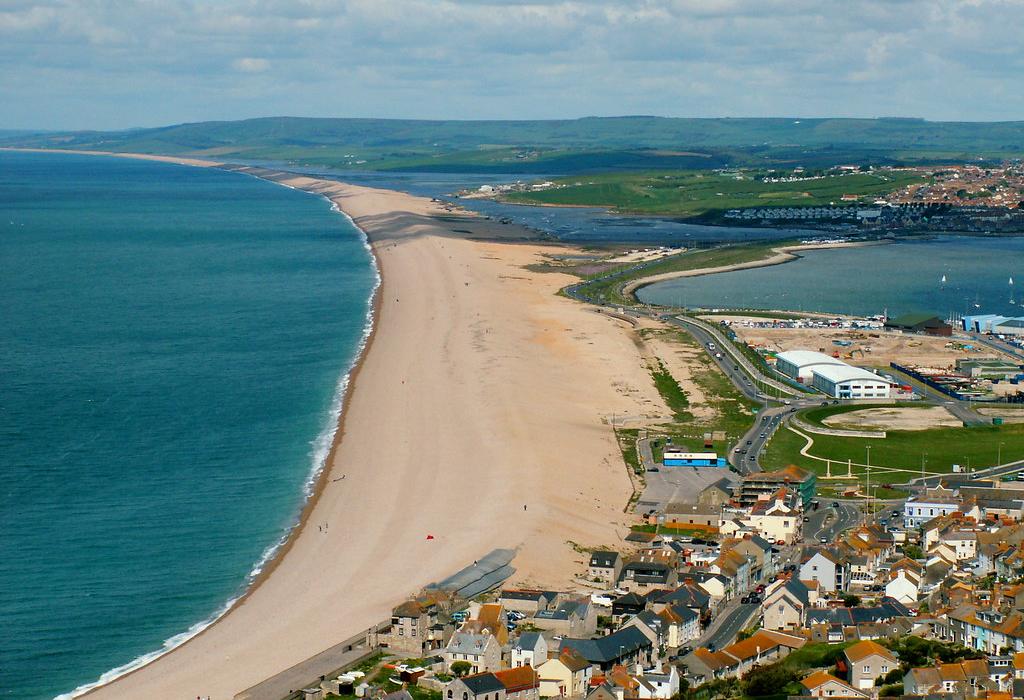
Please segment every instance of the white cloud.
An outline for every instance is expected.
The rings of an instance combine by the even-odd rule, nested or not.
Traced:
[[[1024,92],[1018,89],[1024,58],[1018,31],[1024,24],[1024,4],[1018,0],[533,0],[526,2],[488,0],[125,0],[114,4],[95,0],[7,0],[0,13],[0,126],[107,127],[279,114],[455,118],[550,117],[634,113],[692,116],[867,116],[900,114],[938,119],[1004,119],[1024,116]]]
[[[231,64],[237,71],[245,73],[261,73],[269,70],[271,64],[268,60],[261,58],[246,57],[235,59]]]

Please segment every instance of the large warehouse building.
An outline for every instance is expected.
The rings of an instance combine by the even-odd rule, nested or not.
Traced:
[[[812,382],[814,369],[823,366],[846,365],[841,360],[820,352],[797,350],[778,353],[776,360],[776,368],[782,373],[800,382],[808,384]]]
[[[962,317],[964,330],[982,333],[988,333],[1002,335],[1024,336],[1024,317],[1008,317],[992,314],[980,314]]]
[[[893,382],[864,369],[852,366],[838,359],[823,353],[810,351],[797,350],[779,353],[776,362],[776,368],[785,375],[811,386],[833,398],[852,399],[889,398],[892,390],[896,386]]]

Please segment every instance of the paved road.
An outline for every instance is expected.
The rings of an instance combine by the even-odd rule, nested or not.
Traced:
[[[804,524],[805,541],[809,544],[819,544],[823,538],[826,544],[836,542],[843,531],[856,525],[861,520],[862,516],[861,510],[851,503],[839,502],[838,507],[831,507],[832,501],[821,500],[821,505],[818,510],[807,513],[810,521]]]
[[[906,374],[890,367],[888,371],[901,380],[912,385],[916,391],[920,393],[930,402],[936,403],[947,409],[952,415],[968,425],[980,425],[990,422],[975,411],[969,402],[957,400],[918,381]]]
[[[748,627],[752,619],[760,613],[760,604],[739,603],[734,600],[729,603],[724,610],[717,615],[709,628],[710,632],[705,634],[699,642],[698,646],[703,646],[715,649],[719,649],[731,643],[740,631]]]
[[[1002,465],[974,471],[969,474],[943,474],[926,477],[918,477],[908,482],[912,486],[936,486],[941,479],[952,476],[969,476],[973,479],[983,479],[993,477],[999,477],[1005,475],[1024,471],[1024,460],[1020,460]]]
[[[971,332],[969,334],[971,338],[978,342],[1001,352],[1009,354],[1020,359],[1024,359],[1024,351],[1020,348],[990,335]]]

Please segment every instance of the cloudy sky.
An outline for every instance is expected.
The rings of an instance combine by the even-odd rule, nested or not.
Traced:
[[[513,2],[469,0],[0,0],[0,128],[116,128],[271,115],[431,118],[559,118],[592,115],[650,114],[671,116],[916,116],[939,120],[1024,120],[1024,0],[600,0]]]

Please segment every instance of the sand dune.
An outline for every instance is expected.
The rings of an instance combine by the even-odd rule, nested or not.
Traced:
[[[295,177],[284,183],[330,195],[371,237],[382,274],[376,332],[353,385],[322,491],[309,510],[305,525],[270,574],[233,610],[198,637],[152,663],[90,694],[94,698],[227,698],[385,618],[393,606],[428,582],[439,580],[496,547],[517,547],[517,579],[558,586],[580,570],[581,557],[567,542],[615,545],[625,533],[623,509],[631,491],[607,418],[663,411],[635,345],[614,320],[553,294],[569,278],[523,270],[545,250],[544,246],[469,240],[465,237],[493,233],[480,218],[468,216],[455,223],[431,201],[402,194]]]

